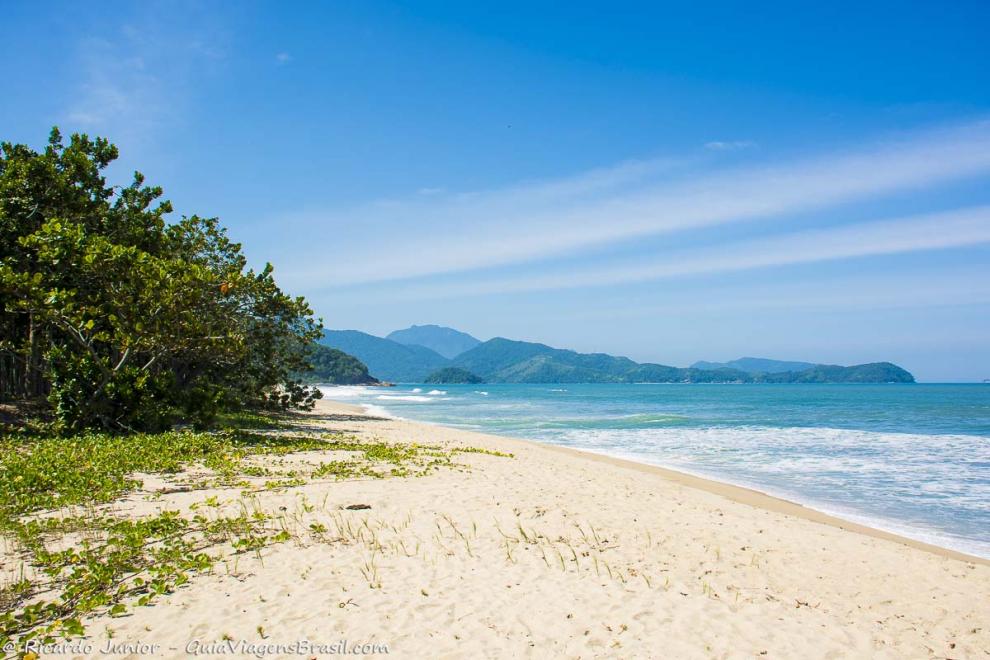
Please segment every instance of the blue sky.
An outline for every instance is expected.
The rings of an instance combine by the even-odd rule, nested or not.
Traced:
[[[839,363],[893,360],[928,381],[990,379],[990,39],[990,5],[980,2],[928,3],[673,3],[312,3],[43,3],[7,1],[0,8],[6,38],[0,44],[2,138],[41,146],[51,125],[111,137],[123,151],[111,177],[122,184],[135,167],[164,188],[180,214],[219,215],[255,262],[271,261],[284,288],[309,298],[328,326],[381,333],[414,323],[450,324],[484,339],[499,335],[677,365],[749,355]]]

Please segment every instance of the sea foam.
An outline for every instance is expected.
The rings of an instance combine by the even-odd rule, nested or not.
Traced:
[[[567,396],[550,391],[558,386],[492,384],[486,391],[450,384],[447,395],[376,388],[333,388],[328,398],[353,397],[381,405],[392,414],[486,432],[549,442],[665,467],[765,492],[847,519],[964,552],[990,557],[990,387],[974,385],[748,385],[744,386],[690,385],[679,386],[567,384]]]

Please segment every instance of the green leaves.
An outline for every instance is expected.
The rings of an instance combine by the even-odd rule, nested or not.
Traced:
[[[144,185],[144,177],[137,172],[131,185],[121,188],[106,185],[101,172],[118,154],[109,141],[74,134],[66,146],[54,130],[47,149],[39,154],[22,145],[5,144],[0,155],[0,297],[0,328],[14,349],[0,356],[0,389],[28,397],[47,392],[54,412],[67,431],[98,428],[126,431],[162,429],[181,418],[205,427],[221,412],[257,404],[284,407],[311,405],[315,392],[296,383],[290,374],[307,370],[306,349],[321,333],[305,300],[285,295],[276,285],[270,264],[257,273],[247,268],[244,255],[215,218],[185,217],[170,225],[164,220],[172,205],[160,200],[162,189]]]

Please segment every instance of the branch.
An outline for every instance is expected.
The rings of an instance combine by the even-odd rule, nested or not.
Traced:
[[[120,359],[117,364],[112,371],[116,372],[123,366],[129,356],[130,352],[130,347],[127,347],[124,351]]]

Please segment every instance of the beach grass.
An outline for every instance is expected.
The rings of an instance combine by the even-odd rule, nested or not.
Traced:
[[[130,608],[150,605],[200,573],[212,571],[220,560],[230,568],[230,558],[248,552],[260,557],[263,548],[303,536],[325,537],[328,528],[322,523],[305,524],[304,516],[317,507],[305,502],[293,513],[264,511],[253,497],[256,492],[297,487],[319,480],[374,479],[425,476],[438,469],[458,467],[450,450],[414,443],[364,442],[342,433],[298,432],[286,415],[243,414],[226,418],[219,429],[210,432],[185,430],[123,436],[94,432],[65,437],[48,434],[43,427],[0,435],[0,526],[5,564],[18,563],[19,570],[0,579],[0,645],[36,639],[48,642],[85,635],[82,619],[97,612],[122,617]],[[169,494],[209,489],[232,494],[228,501],[214,494],[181,510],[167,510],[137,519],[119,514],[115,505],[128,497],[160,498]],[[372,553],[365,570],[369,586],[380,585],[376,561],[379,543],[366,520],[363,526],[337,515],[335,540],[349,536],[369,543]],[[152,491],[143,490],[143,481],[152,476],[163,485]],[[300,455],[310,460],[286,461]],[[330,452],[335,460],[319,460]]]

